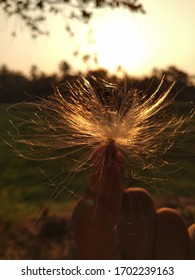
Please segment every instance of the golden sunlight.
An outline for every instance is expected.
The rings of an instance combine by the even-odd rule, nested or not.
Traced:
[[[130,14],[120,11],[112,13],[101,21],[101,25],[97,28],[96,39],[96,49],[98,64],[103,67],[107,68],[110,72],[114,72],[119,66],[124,70],[130,72],[138,73],[142,71],[146,62],[147,58],[147,54],[149,50],[148,40],[138,21],[136,21],[134,17],[128,15]]]

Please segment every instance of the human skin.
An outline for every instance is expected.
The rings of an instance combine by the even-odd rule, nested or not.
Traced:
[[[112,146],[105,151],[106,155],[104,164],[104,168],[99,168],[99,164],[97,159],[97,164],[94,164],[93,171],[90,179],[88,188],[75,207],[73,215],[73,220],[75,232],[75,238],[77,246],[78,258],[83,259],[116,259],[120,258],[117,241],[117,229],[116,225],[118,220],[121,206],[121,202],[124,189],[122,185],[122,175],[120,154],[117,154],[114,146]],[[97,151],[94,156],[95,161],[98,157],[98,153],[102,151]]]
[[[163,208],[156,210],[152,198],[148,192],[141,188],[132,188],[124,189],[122,182],[122,158],[121,154],[117,152],[115,145],[111,143],[104,149],[104,163],[103,168],[99,168],[100,161],[97,160],[103,148],[95,152],[93,158],[95,162],[88,187],[76,206],[73,213],[73,221],[78,259],[91,259],[95,260],[100,259],[195,259],[195,223],[188,230],[183,219],[177,211],[167,208]]]

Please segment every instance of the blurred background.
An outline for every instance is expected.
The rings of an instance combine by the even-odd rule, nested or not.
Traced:
[[[24,0],[19,1],[1,0],[0,5],[0,142],[0,259],[70,259],[75,257],[75,251],[70,218],[75,202],[79,195],[76,191],[81,181],[80,176],[71,182],[67,189],[54,199],[50,198],[57,187],[63,173],[55,179],[61,167],[60,161],[52,165],[23,159],[14,152],[13,148],[9,146],[10,134],[14,127],[8,108],[17,102],[21,102],[30,98],[47,97],[53,94],[53,85],[71,82],[81,75],[89,78],[93,76],[105,79],[130,89],[134,87],[152,93],[164,74],[167,84],[176,81],[173,91],[176,95],[175,106],[179,104],[177,114],[186,115],[194,108],[195,100],[195,38],[194,34],[195,22],[195,0],[180,1],[124,0],[119,1],[99,0]],[[154,195],[157,207],[168,206],[179,210],[188,225],[195,221],[195,161],[194,133],[186,136],[186,149],[179,158],[175,157],[175,162],[169,170],[162,170],[159,179],[151,184],[146,184],[142,182],[133,182],[133,185],[146,188]],[[194,132],[195,121],[193,118],[189,125]]]

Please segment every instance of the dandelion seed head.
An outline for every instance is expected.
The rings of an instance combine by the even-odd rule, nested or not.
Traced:
[[[17,106],[17,109],[23,114],[20,118],[20,125],[17,127],[18,135],[15,139],[16,144],[25,144],[29,149],[19,153],[29,158],[48,160],[62,158],[66,160],[71,160],[75,163],[74,168],[74,173],[76,173],[94,164],[90,161],[97,150],[99,154],[99,160],[102,162],[105,156],[103,147],[108,146],[111,141],[122,154],[126,163],[127,172],[136,167],[139,170],[156,168],[157,163],[163,162],[163,157],[177,141],[178,137],[184,134],[184,124],[188,118],[184,117],[179,117],[172,112],[168,110],[173,99],[169,96],[174,83],[169,86],[163,93],[160,89],[164,81],[163,78],[155,92],[149,95],[134,89],[127,91],[119,90],[116,85],[110,84],[104,81],[98,81],[101,85],[101,91],[92,86],[88,80],[81,78],[72,84],[68,84],[62,94],[56,86],[54,94],[46,99],[30,102]],[[28,110],[21,110],[21,106],[26,109]]]

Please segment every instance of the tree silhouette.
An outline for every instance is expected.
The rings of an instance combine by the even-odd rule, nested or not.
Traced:
[[[189,73],[184,72],[184,71],[179,69],[175,66],[174,65],[170,65],[168,68],[163,70],[155,68],[153,70],[153,75],[157,77],[160,77],[165,76],[168,81],[171,82],[175,81],[188,85],[192,84],[191,83],[190,77],[191,78],[188,74]]]
[[[2,65],[0,69],[0,101],[8,101],[6,102],[15,101],[19,101],[23,100],[26,93],[26,89],[28,85],[28,81],[24,75],[22,73],[14,71],[10,71],[6,65]]]
[[[43,73],[39,72],[39,70],[34,64],[31,68],[30,78],[25,76],[24,74],[18,71],[13,71],[9,69],[5,64],[0,67],[0,102],[18,102],[29,99],[33,98],[33,99],[39,96],[41,97],[45,97],[53,93],[53,87],[52,85],[56,83],[57,79],[57,75],[53,74],[48,76]]]
[[[119,7],[123,7],[133,12],[138,12],[145,13],[143,6],[136,0],[74,0],[15,0],[17,1],[9,0],[0,0],[0,7],[5,13],[9,17],[17,16],[25,25],[31,32],[33,39],[40,35],[49,34],[49,30],[47,30],[43,27],[43,23],[47,21],[49,14],[62,15],[65,21],[66,30],[72,34],[72,31],[68,20],[73,19],[82,20],[80,21],[88,22],[95,12],[96,8],[97,9],[108,7],[115,8]],[[15,29],[11,35],[16,35],[16,31]]]
[[[62,78],[67,76],[69,73],[71,69],[71,68],[70,64],[66,61],[61,61],[59,65],[59,68]]]

